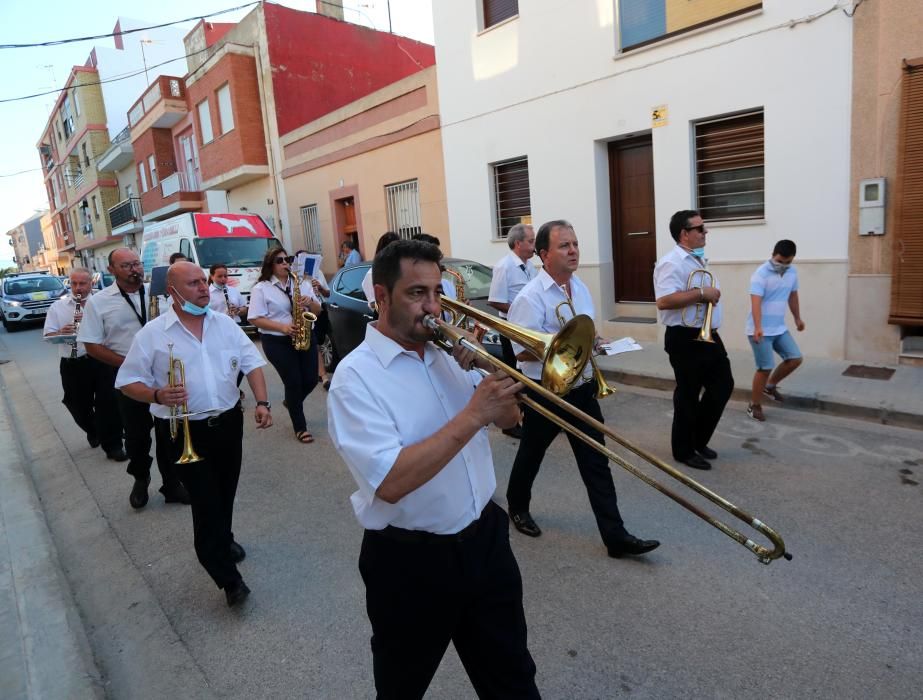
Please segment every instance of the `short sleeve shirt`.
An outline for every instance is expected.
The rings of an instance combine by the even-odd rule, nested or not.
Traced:
[[[672,250],[661,258],[655,265],[654,276],[655,298],[659,299],[665,296],[688,289],[689,276],[694,270],[707,269],[707,260],[696,257],[677,244]],[[657,311],[661,322],[666,326],[680,326],[684,325],[682,318],[684,309],[664,309]],[[712,316],[712,329],[717,329],[721,327],[723,306],[720,302],[714,306]],[[692,310],[686,310],[686,319],[691,322],[693,315]],[[705,285],[721,288],[716,275],[713,285]],[[700,314],[698,327],[701,327],[701,318],[705,314]]]
[[[526,284],[538,275],[538,270],[530,263],[525,263],[511,251],[499,261],[493,269],[488,301],[511,304]],[[500,312],[500,318],[507,318],[506,312]]]
[[[762,298],[761,303],[761,326],[765,336],[778,336],[786,332],[785,316],[789,298],[792,293],[798,290],[798,275],[794,266],[789,267],[781,276],[774,271],[768,260],[756,270],[751,277],[749,293]],[[746,334],[751,337],[755,330],[751,307],[746,324]]]

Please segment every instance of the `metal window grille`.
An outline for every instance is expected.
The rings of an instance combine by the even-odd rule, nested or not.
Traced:
[[[414,234],[423,232],[419,198],[419,188],[417,179],[386,186],[385,191],[388,225],[390,230],[399,234],[401,238],[410,239]]]
[[[520,157],[492,165],[494,191],[496,227],[495,231],[497,238],[503,239],[507,237],[510,228],[514,225],[531,219],[531,208],[527,157]]]
[[[764,114],[761,110],[700,122],[695,125],[696,189],[697,207],[703,218],[711,221],[761,219],[765,214],[764,139]]]
[[[321,254],[322,250],[320,230],[317,208],[315,204],[300,207],[301,218],[305,239],[306,249],[310,252],[316,254]]]

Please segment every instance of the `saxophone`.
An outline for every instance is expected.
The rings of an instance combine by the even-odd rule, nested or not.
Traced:
[[[317,315],[301,309],[301,279],[293,270],[289,271],[293,286],[292,295],[292,308],[293,324],[295,331],[293,335],[293,345],[296,351],[307,351],[311,346],[311,334],[313,325],[317,320]]]

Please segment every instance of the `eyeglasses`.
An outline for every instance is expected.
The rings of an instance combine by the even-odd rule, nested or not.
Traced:
[[[706,233],[706,229],[704,224],[699,225],[687,227],[686,230],[691,232],[692,231],[697,231],[701,233]]]
[[[127,270],[135,268],[143,268],[143,265],[141,261],[132,261],[134,262],[120,263],[118,266],[120,269]]]
[[[279,256],[274,259],[274,263],[277,264],[289,263],[290,264],[295,261],[295,256]]]

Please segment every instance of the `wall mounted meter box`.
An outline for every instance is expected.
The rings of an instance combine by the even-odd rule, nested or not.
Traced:
[[[883,235],[885,231],[886,178],[874,178],[862,180],[859,186],[859,235]]]

